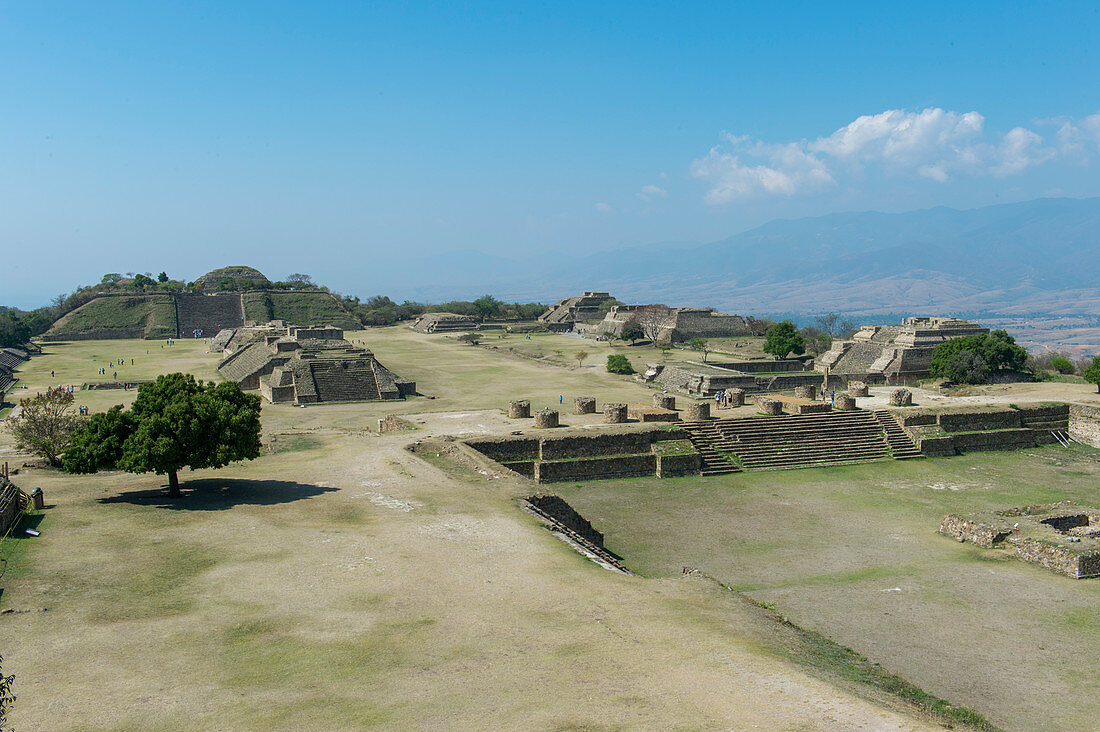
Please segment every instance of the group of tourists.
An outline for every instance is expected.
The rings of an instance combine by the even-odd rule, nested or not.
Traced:
[[[733,408],[733,397],[724,390],[717,391],[714,396],[716,409],[727,408]]]

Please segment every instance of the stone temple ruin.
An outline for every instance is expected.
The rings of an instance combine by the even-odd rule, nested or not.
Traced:
[[[944,518],[939,528],[940,533],[954,538],[961,542],[969,542],[985,548],[1009,548],[1021,560],[1037,564],[1075,579],[1100,576],[1100,510],[1066,501],[1051,505],[1029,506],[988,513],[961,515],[952,514]]]
[[[900,325],[878,325],[862,326],[851,340],[834,341],[830,350],[817,359],[819,368],[827,368],[828,372],[873,383],[894,383],[927,377],[931,366],[932,355],[936,347],[949,339],[989,333],[988,329],[966,320],[937,317],[909,317]]]
[[[242,389],[258,389],[263,397],[273,403],[307,404],[312,403],[392,400],[415,394],[415,383],[396,376],[375,359],[371,351],[355,346],[343,338],[343,330],[329,327],[298,327],[290,326],[280,334],[269,333],[234,350],[219,363],[218,370],[223,377],[238,382]]]
[[[552,330],[557,331],[572,330],[577,323],[588,321],[597,321],[604,317],[610,303],[617,302],[608,292],[586,291],[580,296],[575,296],[563,299],[539,316],[538,320]]]
[[[763,359],[754,361],[698,363],[685,362],[672,364],[646,364],[646,370],[635,377],[640,381],[666,389],[697,397],[709,397],[720,391],[739,389],[747,393],[790,390],[803,386],[822,386],[825,378],[822,374],[809,370],[814,362],[800,359],[769,360]],[[829,380],[830,386],[839,385],[839,381],[835,377]]]
[[[623,305],[613,306],[603,319],[594,326],[577,329],[597,335],[620,336],[627,325],[637,322],[648,333],[655,333],[657,343],[685,342],[697,337],[708,338],[733,337],[751,335],[751,331],[744,317],[719,313],[710,308],[675,308],[659,304],[646,305]]]
[[[466,315],[441,312],[433,312],[420,315],[410,327],[418,332],[427,333],[440,333],[470,331],[477,330],[480,326],[474,319]]]

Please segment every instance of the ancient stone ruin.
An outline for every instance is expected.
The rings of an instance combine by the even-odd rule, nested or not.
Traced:
[[[416,319],[410,327],[418,332],[427,333],[444,333],[463,332],[477,330],[479,325],[474,319],[466,315],[442,312],[424,313]]]
[[[818,367],[827,368],[829,373],[858,378],[863,381],[874,383],[892,383],[928,377],[933,352],[938,345],[950,339],[988,333],[988,329],[971,322],[953,318],[931,317],[910,317],[900,325],[865,325],[849,340],[834,340],[829,351],[817,359]]]
[[[508,417],[515,419],[530,418],[531,414],[530,401],[526,400],[514,400],[509,403],[508,410]]]
[[[343,330],[324,326],[305,328],[290,326],[282,336],[273,334],[244,346],[225,357],[218,365],[219,372],[223,377],[236,382],[244,389],[258,389],[263,397],[273,403],[305,404],[323,402],[371,401],[396,399],[415,394],[415,383],[396,376],[375,359],[371,351],[355,346],[343,338]]]
[[[562,331],[573,329],[576,323],[587,321],[598,321],[603,317],[609,307],[608,303],[617,302],[608,292],[587,291],[580,296],[569,297],[559,301],[539,316],[538,320],[551,330]]]
[[[944,518],[939,528],[939,533],[950,536],[960,542],[969,542],[985,548],[1003,547],[1014,552],[1019,559],[1036,564],[1076,579],[1100,576],[1100,510],[1089,506],[1081,506],[1068,501],[1055,504],[1014,508],[1003,511],[962,515],[951,514]]]
[[[591,414],[596,413],[596,401],[594,397],[579,396],[574,398],[574,414],[578,415]]]
[[[907,389],[896,389],[891,393],[890,400],[890,405],[899,407],[912,405],[912,392]]]
[[[604,415],[604,423],[617,424],[626,423],[628,418],[628,408],[626,404],[620,403],[609,403],[604,405],[603,411]]]
[[[623,305],[613,306],[600,323],[590,328],[581,328],[581,332],[616,337],[620,336],[627,325],[637,323],[647,333],[647,337],[655,337],[655,342],[663,344],[688,341],[696,337],[709,338],[732,337],[750,335],[751,331],[744,317],[719,313],[710,308],[675,308],[659,304],[647,305]]]
[[[545,408],[535,413],[534,424],[535,428],[555,428],[559,426],[559,411]]]
[[[807,370],[813,363],[797,359],[776,360],[765,359],[756,361],[720,362],[706,364],[686,362],[671,364],[652,363],[646,365],[645,371],[635,377],[638,381],[655,385],[667,391],[674,391],[697,397],[711,396],[720,391],[730,392],[735,389],[751,393],[793,390],[801,386],[819,387],[826,379],[822,374]],[[840,387],[840,377],[831,376],[828,380],[831,387]]]

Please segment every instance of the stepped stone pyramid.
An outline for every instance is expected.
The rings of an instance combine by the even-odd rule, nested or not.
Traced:
[[[857,378],[874,383],[921,378],[928,376],[934,349],[945,341],[961,337],[989,333],[989,329],[968,321],[954,318],[930,317],[912,317],[904,320],[902,325],[863,325],[851,340],[834,341],[830,350],[817,359],[817,367],[828,369],[829,373]]]
[[[343,338],[343,330],[324,326],[308,328],[289,326],[283,335],[270,334],[246,344],[229,354],[219,363],[218,370],[226,378],[238,382],[242,389],[258,389],[263,397],[273,403],[305,403],[393,400],[415,394],[415,383],[395,375],[378,362],[370,350],[355,346]]]

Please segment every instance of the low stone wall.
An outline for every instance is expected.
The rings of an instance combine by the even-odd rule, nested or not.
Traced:
[[[967,412],[945,413],[940,414],[938,420],[939,425],[947,432],[958,432],[984,430],[995,430],[1015,428],[1022,426],[1021,417],[1017,410],[993,408],[979,412]]]
[[[665,437],[665,439],[674,439],[673,435],[680,435],[679,431],[665,435],[656,435],[651,431],[614,432],[604,433],[594,430],[587,434],[568,434],[549,436],[542,439],[537,456],[541,460],[555,460],[649,452],[655,437]]]
[[[849,381],[847,387],[848,394],[854,397],[867,397],[869,394],[869,389],[866,383],[861,381]]]
[[[490,438],[467,440],[466,444],[495,461],[502,463],[523,460],[535,460],[539,458],[540,452],[540,438],[520,435],[495,438]]]
[[[522,461],[500,462],[501,465],[519,474],[532,479],[534,475],[534,466],[536,461],[532,460],[526,460]]]
[[[594,397],[574,397],[574,414],[578,415],[591,414],[596,413],[596,401]]]
[[[603,548],[604,544],[604,535],[593,527],[591,523],[574,510],[565,500],[555,495],[540,496],[536,495],[526,498],[527,502],[544,514],[582,537],[596,546]]]
[[[681,419],[678,411],[653,407],[647,407],[643,405],[628,405],[628,417],[644,423],[667,422],[675,422]]]
[[[676,454],[656,454],[656,475],[661,478],[678,477],[689,475],[699,475],[701,468],[701,460],[698,453]]]
[[[1037,446],[1035,433],[1031,430],[1026,428],[1018,428],[983,432],[954,433],[950,437],[955,447],[960,452],[1006,450]]]
[[[789,405],[793,412],[799,415],[825,413],[832,411],[832,405],[824,402],[814,401],[810,403],[793,403]]]
[[[139,380],[88,382],[81,384],[81,390],[127,390],[136,389],[140,386],[147,383],[154,381],[150,379],[141,379]]]
[[[852,411],[856,410],[856,401],[854,397],[846,394],[840,394],[835,397],[835,408],[839,411]]]
[[[950,456],[958,454],[953,438],[949,436],[942,437],[918,437],[914,439],[922,455],[929,457],[935,457]]]
[[[991,548],[996,544],[1002,541],[1011,534],[1011,528],[996,527],[970,520],[958,515],[952,514],[944,518],[938,530],[939,533],[950,536],[960,542],[969,542],[987,548]]]
[[[763,413],[774,416],[782,414],[782,403],[776,400],[764,397],[757,397],[757,403]]]
[[[514,400],[509,403],[508,412],[508,417],[517,419],[522,418],[528,418],[531,416],[530,407],[530,402],[526,400]]]
[[[534,480],[539,483],[650,476],[655,475],[657,455],[651,454],[584,458],[572,460],[546,461],[537,462],[534,467]]]
[[[795,388],[795,396],[803,399],[816,400],[818,395],[817,386],[813,385],[801,385]]]
[[[412,423],[395,415],[390,415],[378,420],[378,429],[380,433],[400,431],[416,430],[416,426]]]
[[[9,529],[19,516],[21,512],[24,499],[20,490],[5,477],[0,476],[0,537],[4,536]]]
[[[1075,579],[1100,576],[1100,554],[1084,555],[1069,551],[1064,548],[1041,541],[1025,538],[1016,542],[1016,550],[1020,559],[1037,564]]]
[[[1080,442],[1096,447],[1100,447],[1100,407],[1073,404],[1068,407],[1069,414],[1068,431],[1070,437]]]
[[[542,409],[535,413],[534,427],[539,428],[555,428],[559,426],[559,412],[551,409]]]
[[[737,371],[748,374],[757,373],[777,373],[806,371],[807,362],[799,359],[785,359],[781,360],[765,359],[764,360],[727,362],[711,362],[711,366]]]

